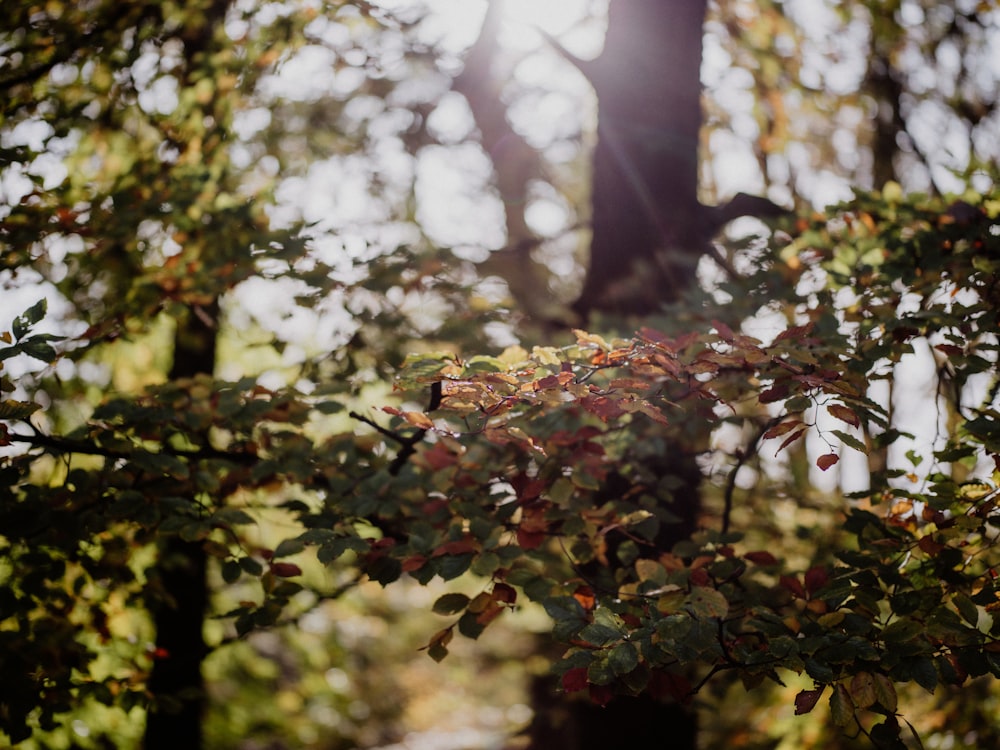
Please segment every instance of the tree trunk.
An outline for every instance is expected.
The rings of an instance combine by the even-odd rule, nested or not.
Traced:
[[[614,0],[610,3],[607,36],[601,57],[580,66],[593,85],[598,101],[598,137],[593,156],[592,193],[592,231],[590,263],[584,287],[575,307],[581,315],[595,309],[621,313],[646,314],[675,299],[694,282],[697,260],[710,233],[706,226],[707,215],[698,200],[698,162],[701,84],[702,31],[707,5],[706,0],[665,3],[660,0]]]
[[[666,3],[661,0],[611,0],[604,52],[594,63],[577,63],[594,87],[598,103],[598,139],[593,156],[592,191],[592,233],[590,264],[582,293],[574,307],[581,317],[594,310],[625,314],[646,314],[676,300],[695,282],[697,262],[712,231],[711,213],[698,202],[698,152],[700,123],[702,28],[707,7],[706,0]],[[534,722],[530,730],[532,750],[555,747],[571,750],[604,750],[615,747],[693,750],[697,745],[697,719],[693,709],[646,694],[635,698],[617,697],[604,707],[555,696],[551,682],[536,685]],[[656,545],[664,551],[696,529],[701,474],[690,451],[679,445],[667,455],[647,457],[647,468],[655,475],[677,479],[672,498],[664,498],[665,511],[681,522],[663,525]]]
[[[178,535],[161,539],[158,560],[150,575],[148,600],[156,632],[155,662],[148,685],[151,701],[144,738],[144,750],[197,750],[202,747],[202,723],[205,705],[204,683],[201,668],[207,651],[203,633],[209,596],[206,576],[207,558],[202,543],[184,541]],[[217,303],[207,308],[192,309],[178,322],[175,337],[174,361],[169,375],[170,379],[189,378],[199,374],[212,374],[215,368]]]

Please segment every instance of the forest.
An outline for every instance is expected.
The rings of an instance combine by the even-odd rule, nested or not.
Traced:
[[[988,0],[10,0],[0,30],[0,746],[35,750],[606,750],[611,747],[687,750],[969,750],[1000,746],[1000,7]]]

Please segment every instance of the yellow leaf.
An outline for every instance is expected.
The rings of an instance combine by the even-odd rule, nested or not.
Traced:
[[[402,414],[403,418],[410,424],[421,429],[432,429],[434,425],[431,419],[421,412],[411,411],[404,411]]]

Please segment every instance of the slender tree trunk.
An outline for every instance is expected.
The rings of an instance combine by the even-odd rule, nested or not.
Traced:
[[[150,591],[148,598],[156,632],[156,658],[148,686],[152,705],[148,715],[144,741],[145,750],[199,750],[202,746],[202,725],[205,703],[202,663],[207,652],[203,631],[209,596],[206,575],[206,553],[201,543],[185,541],[175,535],[161,540],[158,560],[150,574]],[[179,321],[175,338],[174,361],[169,375],[171,379],[187,378],[202,374],[212,374],[215,368],[217,303],[207,308],[192,309]]]

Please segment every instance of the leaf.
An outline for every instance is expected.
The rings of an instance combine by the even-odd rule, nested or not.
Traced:
[[[15,339],[19,340],[37,323],[44,317],[47,311],[47,299],[43,297],[22,314],[15,318],[12,324],[12,331]]]
[[[781,383],[777,383],[769,389],[761,392],[758,396],[759,402],[763,404],[778,402],[787,398],[790,392],[789,386],[786,381]]]
[[[729,603],[723,594],[716,589],[700,586],[695,586],[684,602],[688,609],[696,618],[724,618],[729,610]]]
[[[468,596],[460,593],[447,593],[438,598],[434,603],[432,607],[432,611],[437,614],[444,615],[449,615],[457,613],[464,610],[469,604],[471,600]]]
[[[427,416],[421,412],[411,411],[404,411],[400,414],[408,423],[420,429],[428,430],[433,429],[434,425],[432,420]]]
[[[279,543],[273,554],[273,558],[287,557],[301,552],[305,547],[305,543],[300,539],[286,539]]]
[[[801,427],[803,423],[800,420],[793,419],[783,421],[767,430],[763,435],[763,439],[772,439],[788,433],[797,428]]]
[[[592,623],[585,626],[579,633],[579,638],[588,643],[597,646],[603,646],[621,639],[623,635],[621,631],[603,624]]]
[[[263,565],[256,559],[249,557],[244,557],[239,559],[239,565],[243,571],[252,576],[258,577],[262,575],[264,570]]]
[[[871,706],[877,702],[874,677],[871,673],[862,671],[852,677],[849,688],[850,695],[855,705],[859,708],[865,709]]]
[[[874,690],[877,702],[888,712],[893,713],[897,710],[898,702],[896,690],[892,681],[889,677],[883,674],[877,673],[874,676]]]
[[[782,442],[778,449],[774,452],[776,457],[780,452],[793,443],[805,436],[808,431],[807,427],[792,433],[792,434]]]
[[[442,661],[448,654],[447,646],[454,636],[454,627],[449,627],[439,631],[433,635],[427,646],[422,649],[428,651],[429,656],[438,662]]]
[[[821,687],[813,690],[803,690],[798,693],[795,698],[795,715],[802,715],[810,713],[818,702],[825,688]]]
[[[869,449],[865,444],[855,437],[843,431],[834,429],[829,431],[835,435],[847,446],[863,454],[868,455]]]
[[[828,583],[829,578],[829,574],[825,567],[818,565],[809,569],[805,574],[804,579],[805,587],[809,594],[813,595]]]
[[[633,671],[639,665],[639,656],[638,651],[633,643],[626,641],[615,646],[608,655],[608,664],[611,669],[616,675],[621,676]]]
[[[40,404],[13,400],[0,401],[0,419],[17,420],[25,420],[42,407]]]
[[[226,560],[221,567],[221,573],[223,580],[227,583],[233,583],[239,579],[243,572],[240,563],[236,560]]]
[[[498,583],[493,586],[492,595],[493,600],[508,605],[512,605],[516,602],[517,596],[516,590],[511,586],[504,583]]]
[[[276,576],[284,578],[300,576],[302,573],[302,569],[297,565],[293,563],[281,562],[276,562],[271,564],[270,569],[272,573]]]
[[[851,409],[839,403],[835,403],[827,406],[827,411],[836,418],[849,424],[855,427],[860,427],[861,421],[857,414]]]
[[[835,453],[828,453],[830,454],[825,454],[817,458],[816,464],[821,470],[825,471],[835,465],[839,462],[839,456]]]
[[[854,705],[851,697],[846,687],[842,684],[836,684],[829,700],[832,720],[835,725],[839,727],[845,727],[852,721],[854,713]]]
[[[752,551],[743,555],[744,559],[761,566],[770,566],[778,564],[778,560],[772,553],[765,551]]]
[[[568,670],[562,677],[561,682],[563,689],[567,692],[575,692],[583,690],[587,688],[589,684],[587,667],[579,667]]]

